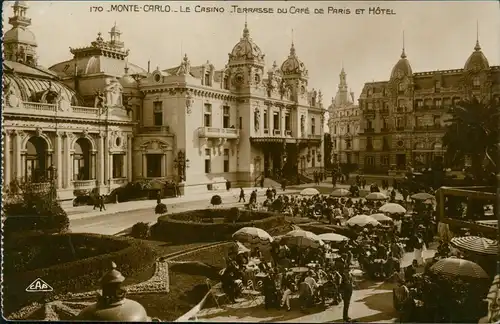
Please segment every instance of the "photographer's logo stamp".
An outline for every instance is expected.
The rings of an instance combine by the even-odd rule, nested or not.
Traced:
[[[26,288],[26,292],[52,292],[53,290],[53,288],[48,284],[40,278],[39,278],[34,281]]]

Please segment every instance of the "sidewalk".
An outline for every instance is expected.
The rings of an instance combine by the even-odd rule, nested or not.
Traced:
[[[82,206],[65,208],[66,211],[70,220],[89,218],[98,216],[114,214],[122,212],[148,209],[150,208],[153,210],[156,205],[156,199],[148,200],[132,201],[113,204],[106,204],[106,210],[100,211],[97,209],[93,210],[93,206]],[[210,198],[214,195],[220,195],[223,201],[228,198],[233,198],[238,199],[240,190],[239,188],[233,188],[229,191],[222,190],[209,192],[192,195],[169,198],[162,199],[162,202],[168,206],[174,205],[180,203],[206,201],[208,205]],[[255,189],[258,189],[258,195],[264,195],[267,188],[255,188],[243,188],[248,199],[250,192]]]

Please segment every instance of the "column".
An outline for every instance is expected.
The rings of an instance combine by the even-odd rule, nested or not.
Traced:
[[[20,179],[24,177],[22,160],[21,155],[21,150],[22,152],[21,145],[22,145],[21,140],[21,131],[15,131],[15,139],[14,154],[14,158],[16,166],[15,172],[14,174],[17,179]]]
[[[284,114],[283,112],[284,108],[282,107],[280,107],[279,117],[280,123],[280,130],[281,136],[285,136],[284,118]]]
[[[274,131],[274,123],[273,125],[274,117],[274,112],[271,104],[270,106],[269,104],[268,109],[268,120],[269,134],[272,135],[273,135]]]
[[[65,163],[66,170],[66,174],[64,184],[64,188],[70,188],[73,175],[72,173],[73,171],[73,164],[70,146],[71,146],[72,133],[66,133],[65,142],[65,155],[66,165]]]
[[[128,181],[132,181],[133,177],[133,153],[132,140],[132,136],[130,135],[126,137],[128,142],[127,145],[127,175]]]
[[[144,153],[143,152],[142,159],[142,177],[145,178],[147,177],[147,155]]]
[[[56,132],[55,135],[56,144],[55,147],[55,151],[56,157],[55,166],[57,169],[57,171],[56,188],[62,188],[63,173],[62,171],[64,167],[62,161],[64,149],[62,146],[62,142],[61,133]]]
[[[4,170],[4,175],[3,173],[4,178],[4,182],[7,186],[10,184],[11,170],[11,163],[10,156],[11,158],[10,147],[10,138],[11,134],[10,130],[8,130],[3,134],[5,140],[4,147],[4,151],[3,151],[5,159]]]
[[[109,185],[110,176],[109,175],[109,157],[108,143],[108,139],[105,133],[103,133],[103,152],[103,174],[104,180],[103,184],[105,184]]]
[[[105,184],[104,171],[104,165],[105,167],[104,160],[104,138],[103,134],[99,134],[98,141],[98,157],[97,155],[98,166],[97,170],[98,174],[97,178],[98,184],[98,186],[102,186]]]
[[[162,156],[161,161],[161,175],[162,177],[166,177],[166,155],[165,152]]]

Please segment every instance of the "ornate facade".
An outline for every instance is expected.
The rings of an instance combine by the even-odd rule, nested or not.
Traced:
[[[241,39],[234,47],[225,68],[219,71],[210,63],[192,67],[186,54],[179,66],[170,69],[149,71],[127,61],[128,54],[117,25],[111,29],[107,41],[99,33],[95,41],[83,48],[71,48],[72,59],[56,64],[47,69],[37,64],[35,35],[28,29],[31,21],[26,15],[27,6],[22,0],[14,4],[14,16],[9,19],[12,28],[4,34],[5,53],[4,70],[4,176],[5,184],[19,178],[44,183],[53,169],[59,195],[63,199],[73,197],[75,190],[91,190],[97,188],[103,195],[130,181],[138,179],[167,179],[183,182],[186,189],[207,190],[207,184],[224,183],[227,179],[238,185],[248,185],[267,170],[288,173],[319,166],[323,152],[323,115],[321,92],[307,89],[308,74],[304,64],[298,59],[293,43],[289,56],[279,69],[275,63],[266,76],[264,70],[264,55],[251,38],[246,24]]]
[[[346,74],[343,67],[339,76],[340,79],[336,96],[332,98],[332,102],[329,108],[329,117],[328,124],[331,136],[332,144],[332,161],[334,164],[339,163],[348,163],[359,164],[359,142],[360,120],[361,113],[358,106],[354,104],[354,93],[348,91],[348,87],[346,79]]]
[[[429,167],[435,160],[442,160],[444,151],[441,141],[445,131],[445,123],[449,116],[447,112],[454,103],[473,96],[480,98],[498,98],[500,94],[500,66],[490,66],[477,41],[473,52],[466,61],[464,68],[460,69],[431,71],[414,73],[403,48],[400,60],[394,66],[388,81],[366,83],[360,96],[359,103],[362,113],[360,141],[360,167],[366,171],[386,171],[392,169],[402,170],[411,167],[418,168]]]

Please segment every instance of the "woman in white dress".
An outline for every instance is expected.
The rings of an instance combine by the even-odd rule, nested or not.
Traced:
[[[418,261],[417,262],[419,266],[424,264],[423,256],[424,242],[421,233],[417,233],[416,235],[414,249],[414,259]]]

